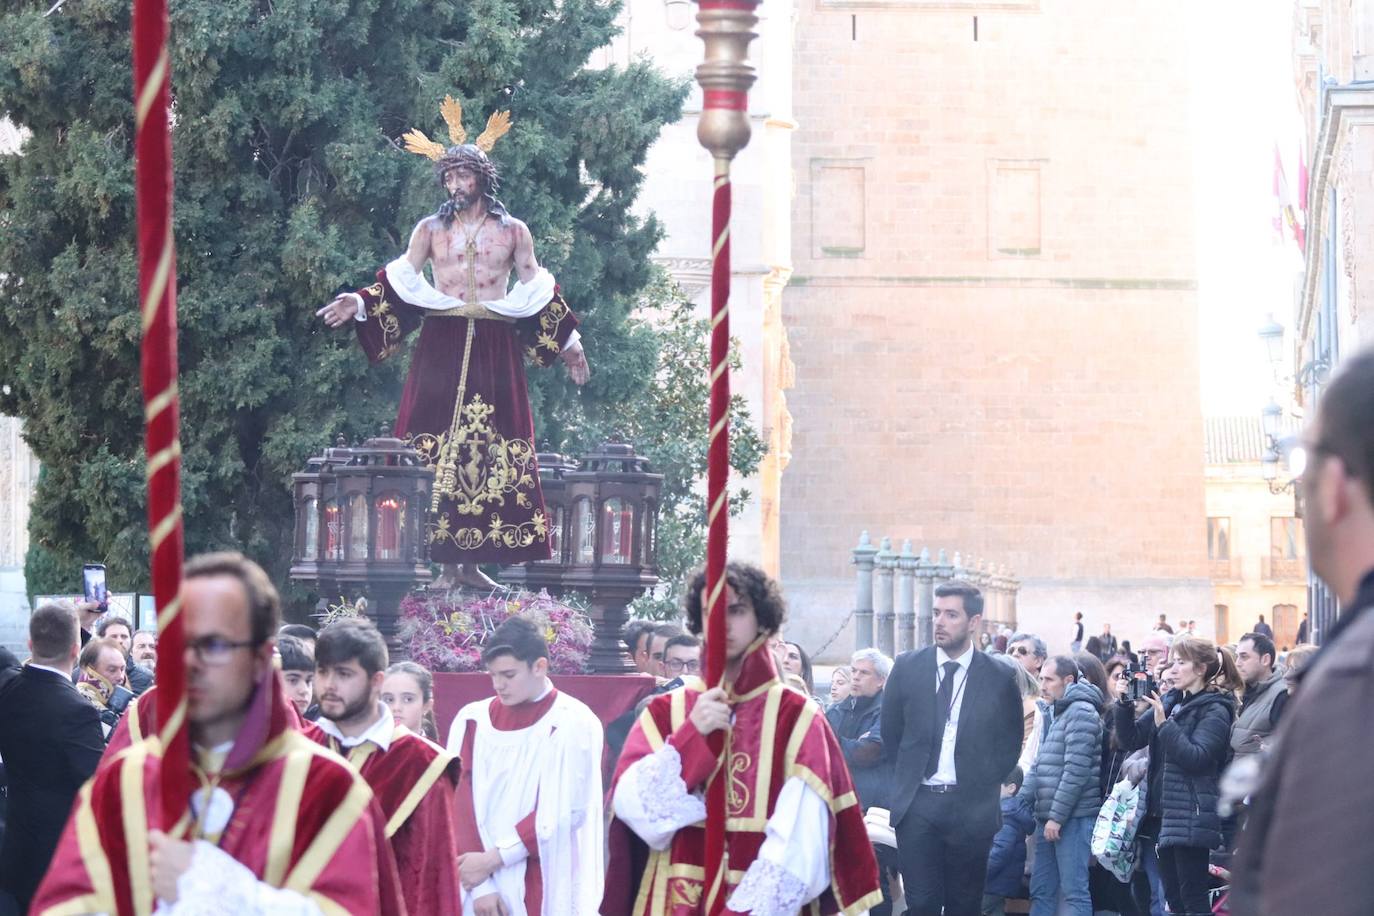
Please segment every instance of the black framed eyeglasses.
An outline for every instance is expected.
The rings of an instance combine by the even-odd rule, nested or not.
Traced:
[[[675,674],[680,673],[697,674],[700,669],[700,662],[696,659],[687,660],[675,659],[670,659],[665,662],[667,670]]]
[[[241,641],[231,641],[218,636],[211,635],[186,642],[185,650],[193,652],[199,662],[212,665],[221,664],[227,661],[232,652],[241,649],[254,648],[259,644],[253,640]]]
[[[1030,654],[1030,650],[1024,645],[1018,645],[1011,650],[1011,654],[1021,656],[1025,656]]]

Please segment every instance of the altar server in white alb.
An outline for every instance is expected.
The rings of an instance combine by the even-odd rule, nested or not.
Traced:
[[[596,912],[603,893],[603,817],[601,767],[603,731],[600,721],[585,704],[556,690],[548,679],[549,650],[536,624],[523,618],[510,618],[494,630],[482,655],[497,697],[468,704],[456,715],[449,732],[449,750],[461,758],[462,774],[455,804],[463,916],[531,916]]]

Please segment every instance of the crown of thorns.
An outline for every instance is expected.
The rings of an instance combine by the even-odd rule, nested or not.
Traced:
[[[484,130],[472,143],[484,154],[490,153],[496,142],[511,129],[512,121],[509,111],[497,111],[490,115]],[[423,132],[417,129],[413,129],[402,136],[407,151],[424,156],[438,163],[449,151],[441,144],[432,140]],[[454,146],[463,146],[467,141],[467,133],[462,123],[462,106],[451,96],[446,96],[440,107],[440,112],[448,127],[449,136]]]

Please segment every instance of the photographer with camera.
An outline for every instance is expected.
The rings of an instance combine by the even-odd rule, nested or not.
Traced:
[[[108,739],[119,719],[135,695],[126,686],[126,663],[124,653],[116,642],[97,637],[90,640],[82,649],[78,660],[77,689],[99,712],[104,738]]]

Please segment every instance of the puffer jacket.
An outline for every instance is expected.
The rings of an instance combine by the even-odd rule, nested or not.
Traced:
[[[1103,694],[1088,682],[1076,682],[1067,688],[1063,697],[1053,704],[1041,703],[1042,714],[1049,724],[1041,741],[1039,752],[1019,794],[1032,801],[1036,819],[1042,823],[1052,820],[1061,824],[1074,817],[1096,815],[1101,807],[1100,770],[1103,735],[1101,716]]]
[[[1153,708],[1136,718],[1130,704],[1117,705],[1117,741],[1128,751],[1150,746],[1150,785],[1158,787],[1158,813],[1162,820],[1158,842],[1161,847],[1182,846],[1212,849],[1222,844],[1218,780],[1230,758],[1229,738],[1235,715],[1235,699],[1231,693],[1209,690],[1186,696],[1174,689],[1163,698],[1167,719],[1163,725],[1156,728]]]

